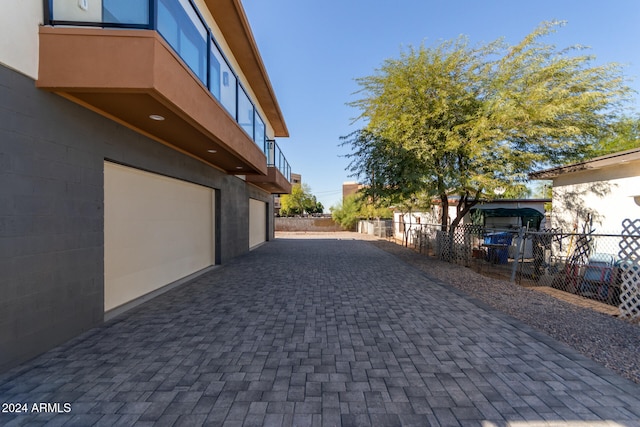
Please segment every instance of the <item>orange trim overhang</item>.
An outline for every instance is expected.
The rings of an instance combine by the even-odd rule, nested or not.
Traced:
[[[58,93],[122,123],[131,128],[233,174],[252,175],[267,175],[266,156],[260,149],[189,69],[157,32],[149,30],[115,30],[91,28],[40,27],[39,76],[36,83],[37,87]],[[166,120],[156,121],[149,119],[152,114],[163,116]]]
[[[275,167],[268,167],[268,171],[267,176],[251,175],[246,175],[246,181],[252,183],[261,188],[273,194],[291,194],[292,185],[282,173]]]

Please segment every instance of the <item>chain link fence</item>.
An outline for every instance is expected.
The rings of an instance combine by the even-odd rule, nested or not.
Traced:
[[[619,307],[623,316],[640,319],[640,220],[624,220],[622,234],[599,234],[591,232],[567,233],[557,229],[529,230],[525,228],[495,229],[474,225],[462,225],[448,231],[442,231],[439,224],[406,223],[387,221],[368,221],[358,227],[360,232],[394,240],[425,255],[466,266],[484,275],[506,280],[525,286],[546,286]]]

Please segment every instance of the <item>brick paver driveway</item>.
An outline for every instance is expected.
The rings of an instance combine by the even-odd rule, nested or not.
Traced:
[[[27,403],[31,412],[33,403],[60,403],[53,413],[0,415],[0,424],[48,423],[52,425],[285,425],[318,426],[330,425],[503,426],[575,425],[640,426],[640,386],[618,376],[518,322],[485,307],[363,241],[326,239],[278,239],[184,286],[163,295],[0,377],[0,404]]]

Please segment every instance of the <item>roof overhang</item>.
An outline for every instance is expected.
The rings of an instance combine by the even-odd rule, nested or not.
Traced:
[[[39,76],[36,83],[37,87],[55,92],[119,122],[139,132],[202,160],[231,174],[252,175],[267,175],[266,157],[263,152],[181,60],[157,32],[149,30],[116,30],[92,28],[40,27]],[[151,120],[150,115],[162,116],[164,120]]]
[[[270,166],[268,169],[267,176],[253,175],[246,177],[247,182],[252,183],[261,188],[273,194],[291,194],[292,184],[287,179],[276,167]]]
[[[289,135],[285,122],[272,86],[245,13],[239,0],[203,0],[224,36],[227,43],[246,78],[251,82],[251,87],[259,103],[274,131],[274,137],[288,137]]]
[[[622,164],[640,161],[640,148],[633,149],[602,156],[586,161],[548,169],[535,172],[529,174],[529,178],[533,180],[551,180],[565,174],[600,169],[604,167],[616,166]]]

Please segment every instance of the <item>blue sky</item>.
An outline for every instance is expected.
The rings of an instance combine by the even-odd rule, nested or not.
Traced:
[[[348,164],[347,147],[339,147],[341,137],[363,126],[361,122],[352,123],[359,111],[345,104],[358,98],[354,93],[359,89],[354,79],[374,74],[385,59],[398,57],[403,48],[424,44],[428,46],[465,34],[472,44],[489,42],[502,37],[509,43],[516,43],[533,30],[543,21],[564,20],[567,24],[545,40],[561,48],[578,44],[590,47],[588,52],[596,56],[596,64],[612,62],[623,64],[625,76],[633,80],[630,86],[640,93],[640,0],[411,0],[243,0],[243,5],[288,126],[290,137],[277,139],[294,172],[302,174],[302,181],[310,186],[312,192],[324,206],[326,211],[341,200],[342,182],[354,180],[345,169]],[[634,109],[640,112],[640,94],[635,94]]]

